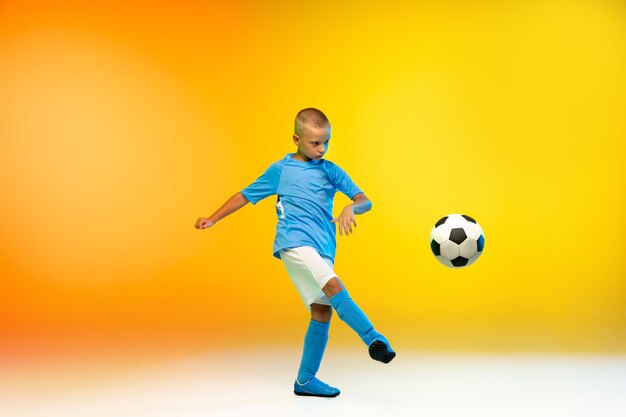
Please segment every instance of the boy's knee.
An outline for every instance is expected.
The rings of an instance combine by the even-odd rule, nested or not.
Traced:
[[[337,277],[332,277],[322,289],[325,295],[329,298],[335,295],[345,289],[345,288],[341,282]]]
[[[317,304],[311,304],[311,318],[316,321],[321,322],[330,322],[332,315],[332,307],[327,305]]]

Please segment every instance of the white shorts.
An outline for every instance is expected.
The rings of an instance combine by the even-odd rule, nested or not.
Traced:
[[[322,257],[315,248],[308,246],[302,246],[279,251],[281,259],[287,270],[289,276],[305,304],[309,310],[312,303],[319,304],[330,305],[329,301],[322,289],[330,279],[337,276],[333,269],[333,261],[329,258]]]

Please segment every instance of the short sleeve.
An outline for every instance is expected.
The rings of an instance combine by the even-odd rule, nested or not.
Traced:
[[[337,165],[332,163],[330,172],[331,178],[336,188],[351,199],[357,194],[362,193],[361,189],[354,183],[348,175],[342,168]]]
[[[241,191],[245,198],[254,205],[261,200],[276,193],[282,168],[282,164],[278,161],[269,166],[263,174],[255,181],[242,190]]]

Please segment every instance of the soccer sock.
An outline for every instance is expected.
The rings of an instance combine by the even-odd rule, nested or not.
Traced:
[[[388,343],[384,337],[380,333],[376,331],[371,323],[365,314],[351,298],[346,289],[329,298],[329,300],[332,306],[337,312],[340,318],[354,330],[368,347],[374,340],[379,339],[384,340],[387,345]]]
[[[329,322],[317,322],[311,318],[308,329],[305,335],[304,342],[303,354],[298,374],[298,382],[303,385],[314,377],[319,369],[328,339]]]

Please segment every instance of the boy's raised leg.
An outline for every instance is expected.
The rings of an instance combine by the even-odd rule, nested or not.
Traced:
[[[374,329],[374,327],[363,311],[360,308],[352,299],[347,291],[343,286],[338,279],[334,278],[324,287],[325,294],[330,295],[329,299],[332,306],[337,312],[340,318],[354,330],[358,334],[369,349],[369,354],[372,359],[385,363],[389,363],[396,355],[386,338]],[[332,284],[331,282],[336,279]]]

